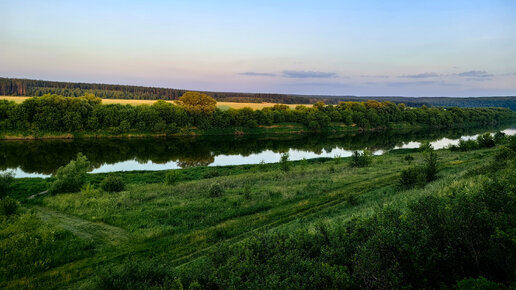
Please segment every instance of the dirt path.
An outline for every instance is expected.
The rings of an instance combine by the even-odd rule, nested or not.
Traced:
[[[30,208],[34,210],[37,215],[43,220],[57,227],[67,230],[71,232],[80,238],[90,240],[97,242],[106,243],[114,245],[118,245],[130,239],[129,233],[123,229],[102,223],[98,222],[93,222],[71,215],[54,211],[48,208],[39,206],[31,206]]]

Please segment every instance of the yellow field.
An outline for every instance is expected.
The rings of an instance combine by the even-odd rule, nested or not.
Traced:
[[[253,109],[261,109],[265,107],[271,107],[277,103],[247,103],[225,102],[217,102],[217,106],[221,108],[221,109],[226,108],[233,108],[238,109],[246,107],[249,107]],[[116,99],[102,99],[102,104],[123,104],[138,105],[145,104],[152,105],[156,100],[138,100]],[[11,101],[15,101],[16,103],[20,103],[29,98],[29,97],[5,96],[0,96],[0,100],[3,99]],[[289,107],[294,108],[299,104],[288,104]],[[175,102],[173,101],[166,101],[169,102]],[[308,106],[313,106],[311,105],[305,105]]]

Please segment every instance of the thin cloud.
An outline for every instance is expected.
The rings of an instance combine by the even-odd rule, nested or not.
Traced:
[[[390,87],[397,87],[416,86],[436,85],[445,86],[460,86],[459,84],[449,83],[447,83],[443,81],[415,81],[413,82],[387,82],[386,85]]]
[[[241,72],[243,73],[239,73],[239,75],[250,76],[276,76],[276,74],[270,73],[254,72]]]
[[[399,77],[406,78],[413,78],[417,79],[424,78],[430,78],[439,77],[440,75],[434,72],[427,72],[418,74],[404,75]]]
[[[325,72],[305,71],[283,71],[281,76],[288,78],[332,78],[337,77],[337,73],[331,72]]]
[[[490,78],[494,76],[494,75],[489,73],[486,71],[474,70],[470,70],[472,71],[467,71],[460,73],[456,74],[456,75],[461,77],[476,78]]]

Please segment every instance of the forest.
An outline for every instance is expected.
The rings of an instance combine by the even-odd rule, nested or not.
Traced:
[[[251,128],[282,125],[288,130],[288,124],[300,124],[303,131],[314,132],[323,131],[337,123],[337,127],[355,129],[386,129],[399,126],[435,128],[466,127],[473,126],[492,125],[515,119],[516,113],[508,109],[500,108],[450,108],[430,107],[410,108],[402,104],[372,101],[362,102],[342,102],[337,105],[326,105],[320,101],[312,107],[301,106],[291,109],[285,105],[276,105],[259,110],[253,110],[249,108],[222,110],[216,108],[214,99],[202,93],[187,92],[174,104],[160,100],[151,105],[140,105],[136,106],[116,104],[103,105],[100,99],[91,94],[78,97],[65,97],[57,95],[48,95],[30,98],[19,104],[4,100],[0,100],[0,129],[4,132],[12,132],[35,136],[49,132],[72,133],[102,133],[116,135],[131,133],[174,134],[189,134],[192,128],[198,129],[217,134],[217,128],[236,128],[230,133],[235,134],[238,128]]]
[[[420,97],[380,96],[371,97],[308,95],[253,93],[219,92],[202,92],[219,101],[236,102],[253,102],[257,103],[266,102],[290,104],[311,104],[321,101],[327,104],[337,104],[341,102],[365,102],[369,100],[390,101],[397,104],[402,103],[410,107],[432,106],[445,107],[503,107],[516,110],[516,96],[492,97],[457,98],[445,97],[434,97],[430,98]],[[137,86],[83,83],[61,82],[24,79],[0,78],[0,95],[19,96],[42,96],[46,94],[55,94],[70,97],[78,97],[88,93],[104,99],[113,99],[176,100],[189,90]]]

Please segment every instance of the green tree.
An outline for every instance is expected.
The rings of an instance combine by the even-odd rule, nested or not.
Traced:
[[[11,185],[14,181],[14,176],[12,172],[6,172],[0,174],[0,199],[2,199],[8,195],[10,191],[10,187]]]
[[[187,111],[191,113],[200,114],[211,114],[215,111],[216,107],[216,100],[209,96],[205,94],[197,92],[187,92],[181,96],[177,102],[177,103]]]
[[[86,179],[86,175],[90,168],[90,163],[86,157],[82,153],[78,153],[77,158],[65,166],[59,168],[54,176],[55,179],[49,188],[49,192],[53,193],[72,192],[79,192]]]

